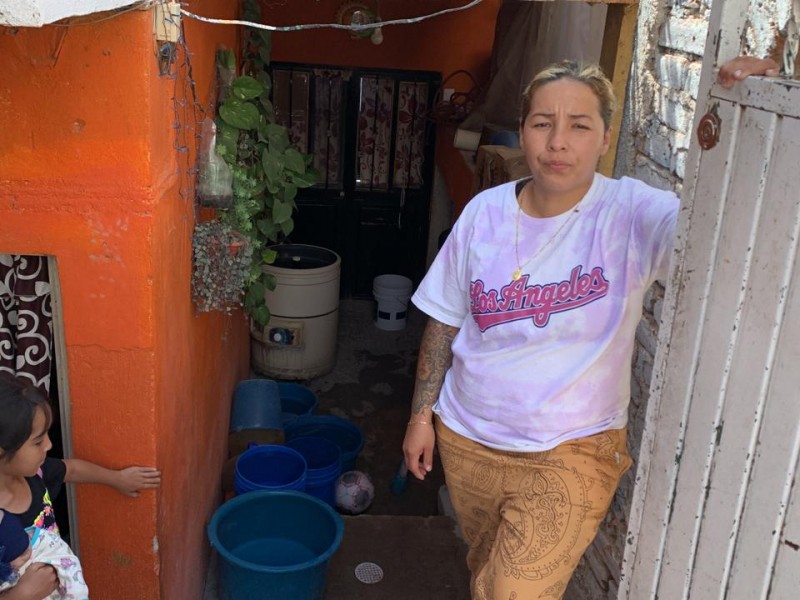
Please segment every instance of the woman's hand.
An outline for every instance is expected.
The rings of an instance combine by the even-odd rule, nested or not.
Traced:
[[[131,497],[138,497],[141,490],[155,489],[159,487],[161,480],[161,474],[158,469],[151,467],[141,467],[135,466],[117,471],[115,479],[111,485],[121,493]]]
[[[779,75],[779,69],[777,63],[770,58],[761,59],[750,56],[739,56],[721,66],[717,77],[719,82],[724,88],[729,89],[737,82],[743,80],[747,77],[753,75],[761,75],[772,77]]]
[[[55,568],[50,565],[43,563],[33,563],[25,571],[15,586],[6,592],[0,595],[1,600],[42,600],[54,592],[58,587],[58,579]]]
[[[433,458],[433,452],[435,441],[435,432],[431,421],[413,423],[413,421],[408,425],[402,447],[407,468],[417,479],[424,480],[426,474],[432,470]]]

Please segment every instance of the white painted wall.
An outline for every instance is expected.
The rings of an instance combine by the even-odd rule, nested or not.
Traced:
[[[149,2],[126,0],[0,0],[0,25],[19,27],[40,27],[70,17],[87,15],[94,13],[108,11],[135,4],[149,4]]]

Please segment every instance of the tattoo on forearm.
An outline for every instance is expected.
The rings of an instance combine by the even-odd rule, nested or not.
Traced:
[[[446,325],[433,319],[429,319],[423,334],[419,353],[414,393],[412,403],[412,413],[418,415],[424,411],[430,410],[437,400],[447,369],[452,365],[452,343],[455,336],[458,332],[458,328]]]

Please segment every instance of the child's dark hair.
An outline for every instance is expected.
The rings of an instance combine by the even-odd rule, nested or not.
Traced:
[[[41,408],[44,412],[46,417],[46,427],[49,428],[52,420],[52,411],[47,397],[26,380],[11,376],[5,373],[0,373],[0,450],[2,454],[0,460],[9,461],[31,436],[33,426],[33,422],[37,409]]]

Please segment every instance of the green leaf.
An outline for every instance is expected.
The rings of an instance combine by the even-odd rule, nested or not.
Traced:
[[[289,203],[293,205],[293,202],[297,194],[297,186],[287,182],[285,185],[283,192],[283,202]]]
[[[257,108],[254,104],[243,102],[235,98],[231,98],[219,107],[220,117],[228,124],[239,129],[251,130],[255,129],[259,126],[260,118],[260,114]]]
[[[277,251],[268,248],[263,251],[262,256],[262,261],[266,264],[273,264],[276,259],[278,255]],[[264,282],[268,289],[274,290],[276,283],[274,275],[270,274],[264,273],[265,277]]]
[[[265,298],[266,287],[261,281],[254,281],[248,288],[246,293],[245,300],[249,305],[254,305],[261,301],[263,302]]]
[[[291,202],[279,201],[277,199],[273,207],[273,220],[278,224],[282,223],[291,218],[293,209],[293,205]]]
[[[237,152],[237,144],[240,130],[219,119],[217,125],[216,147],[219,154],[225,158],[227,163],[235,163]]]
[[[277,194],[280,190],[280,184],[277,182],[272,182],[268,180],[267,183],[267,190],[271,196],[272,195]],[[268,197],[265,200],[265,205],[271,209],[272,199]]]
[[[310,170],[304,173],[294,174],[292,176],[292,182],[299,188],[305,188],[313,186],[317,183],[317,174],[316,170]]]
[[[284,126],[272,123],[267,126],[267,137],[271,152],[272,151],[282,153],[290,146],[287,129]]]
[[[267,151],[262,157],[262,164],[269,188],[272,193],[275,193],[269,184],[275,185],[280,183],[281,181],[284,169],[284,162],[283,155],[277,152]]]
[[[263,96],[259,99],[262,104],[263,112],[268,121],[273,121],[275,117],[274,116],[274,108],[272,103],[267,97]]]
[[[264,88],[264,93],[268,94],[272,87],[272,79],[269,73],[265,69],[256,75],[256,79],[261,83]]]
[[[261,219],[257,223],[258,230],[269,240],[275,240],[279,231],[279,227],[275,220]]]
[[[233,82],[232,87],[232,91],[235,97],[241,100],[247,100],[259,97],[264,91],[264,88],[261,83],[252,77],[246,75],[236,78]]]
[[[294,229],[294,222],[291,218],[281,224],[281,230],[284,236],[289,236]]]
[[[251,192],[253,197],[257,197],[261,196],[267,188],[267,183],[262,181],[257,183]]]
[[[302,173],[306,171],[306,165],[302,154],[294,148],[288,148],[284,154],[284,160],[286,168],[297,173]]]
[[[262,327],[266,326],[270,319],[271,315],[269,310],[265,304],[253,307],[250,313],[251,318],[260,326]]]
[[[235,55],[233,51],[229,49],[220,49],[217,53],[217,64],[222,68],[229,70],[234,70],[236,65],[235,64]]]

